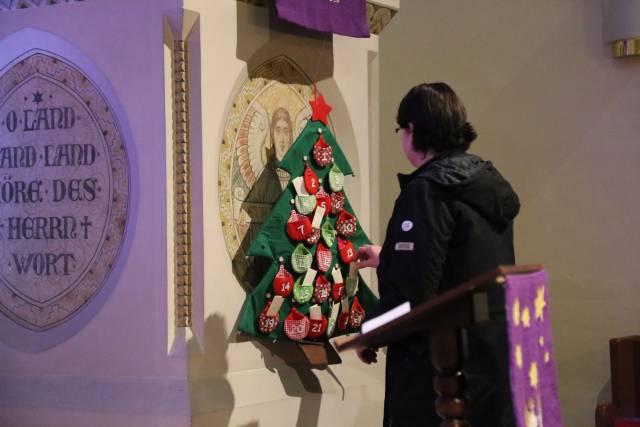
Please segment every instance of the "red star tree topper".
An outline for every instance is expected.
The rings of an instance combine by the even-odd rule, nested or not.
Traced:
[[[312,109],[312,115],[311,120],[314,121],[318,120],[322,122],[326,127],[328,124],[328,116],[332,109],[331,105],[327,104],[322,94],[318,94],[317,90],[316,83],[314,83],[314,93],[315,99],[309,102]]]

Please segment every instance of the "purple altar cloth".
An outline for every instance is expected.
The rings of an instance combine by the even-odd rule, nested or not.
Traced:
[[[301,26],[323,32],[329,32],[354,37],[366,38],[370,36],[366,14],[366,0],[276,0],[276,9],[279,18],[292,22]]]
[[[557,390],[555,361],[553,352],[550,316],[548,304],[548,276],[546,270],[530,274],[507,275],[505,303],[508,316],[508,333],[510,345],[510,377],[514,411],[519,427],[563,427]]]

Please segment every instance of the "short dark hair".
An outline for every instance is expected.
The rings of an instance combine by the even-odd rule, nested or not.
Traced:
[[[411,88],[402,100],[399,106],[397,116],[397,123],[402,128],[409,129],[409,123],[413,124],[413,136],[412,143],[414,150],[424,152],[431,150],[438,152],[453,150],[461,150],[466,151],[477,136],[475,129],[467,120],[465,107],[451,87],[444,83],[424,83]]]

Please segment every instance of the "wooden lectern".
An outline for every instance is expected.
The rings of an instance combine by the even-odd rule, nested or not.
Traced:
[[[610,339],[611,388],[612,401],[608,403],[601,403],[597,405],[595,415],[596,427],[614,427],[618,425],[640,425],[640,336],[631,336],[627,337]],[[620,420],[628,417],[628,421]]]
[[[408,313],[365,334],[344,338],[335,342],[338,351],[359,347],[381,347],[394,343],[414,333],[428,333],[430,337],[432,362],[438,373],[434,381],[434,388],[438,396],[435,405],[436,412],[444,419],[440,427],[469,427],[467,405],[464,395],[465,380],[461,370],[464,358],[462,342],[462,333],[464,329],[490,320],[487,293],[497,288],[501,289],[505,281],[505,275],[529,274],[541,270],[542,265],[528,265],[524,266],[502,266],[493,271],[481,275],[431,299],[414,308]]]

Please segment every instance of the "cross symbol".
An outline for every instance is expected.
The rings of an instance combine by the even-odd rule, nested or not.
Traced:
[[[88,239],[88,227],[92,225],[92,223],[88,220],[88,216],[84,216],[84,218],[82,222],[80,224],[84,229],[84,239]]]

